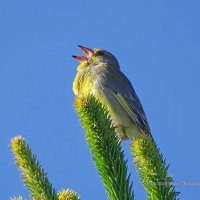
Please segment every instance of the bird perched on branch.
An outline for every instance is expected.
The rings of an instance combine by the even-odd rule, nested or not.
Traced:
[[[120,141],[130,138],[130,139],[134,139],[135,136],[139,134],[146,134],[151,136],[151,134],[147,119],[140,101],[134,90],[134,89],[130,82],[125,75],[121,72],[119,64],[116,58],[110,53],[108,51],[97,48],[91,49],[78,45],[85,55],[83,56],[72,56],[80,63],[77,69],[77,73],[75,79],[73,83],[73,90],[75,95],[84,97],[90,94],[94,95],[108,110]]]

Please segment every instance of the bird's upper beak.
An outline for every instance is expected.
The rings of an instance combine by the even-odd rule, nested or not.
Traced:
[[[82,50],[85,55],[86,56],[71,56],[74,58],[78,61],[81,62],[85,61],[89,58],[93,56],[94,54],[93,50],[86,47],[84,47],[80,45],[77,46]]]

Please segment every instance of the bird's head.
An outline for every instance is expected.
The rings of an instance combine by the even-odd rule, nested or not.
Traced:
[[[111,67],[116,70],[120,70],[119,64],[117,60],[114,55],[113,55],[109,52],[105,50],[99,49],[100,48],[89,49],[89,48],[78,45],[78,47],[82,50],[85,55],[86,56],[71,56],[74,58],[81,63],[80,64],[78,67],[78,71],[80,71],[87,68],[98,67],[103,67],[103,66],[107,67]]]

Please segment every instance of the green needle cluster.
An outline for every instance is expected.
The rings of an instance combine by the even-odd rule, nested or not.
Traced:
[[[179,193],[175,191],[175,188],[173,184],[173,180],[171,176],[168,175],[168,171],[169,165],[166,165],[166,161],[163,158],[162,154],[159,153],[159,150],[156,145],[152,138],[144,134],[142,135],[141,133],[141,135],[135,138],[131,145],[132,152],[134,159],[134,163],[136,166],[140,176],[142,182],[147,192],[148,199],[151,200],[173,200],[177,199],[177,196]]]
[[[72,190],[63,190],[59,192],[58,195],[58,200],[80,200],[80,198],[78,194]]]
[[[21,136],[17,136],[11,140],[10,147],[13,152],[15,157],[15,161],[20,170],[21,171],[23,180],[26,186],[30,192],[33,199],[36,200],[80,200],[80,198],[77,193],[71,190],[63,190],[59,192],[57,194],[55,189],[52,186],[48,179],[47,175],[44,170],[40,164],[37,160],[35,155],[33,155],[30,148],[23,138]],[[23,198],[21,197],[14,197],[10,199],[13,200],[23,200]]]
[[[19,168],[22,173],[23,180],[25,184],[28,188],[31,193],[31,195],[33,199],[44,200],[57,200],[57,195],[55,190],[52,186],[48,179],[46,174],[37,160],[35,155],[32,155],[31,149],[29,147],[21,136],[19,136],[12,139],[10,146],[15,156],[15,161]]]
[[[115,133],[115,130],[113,126],[109,115],[107,110],[103,107],[101,103],[92,96],[88,96],[87,98],[83,97],[77,97],[75,101],[75,106],[80,118],[82,124],[85,130],[85,135],[92,154],[92,158],[96,166],[101,177],[105,187],[107,191],[108,196],[110,200],[133,200],[134,198],[132,187],[132,182],[130,185],[130,175],[127,175],[127,169],[126,162],[128,162],[124,160],[124,153],[121,149],[118,138]]]

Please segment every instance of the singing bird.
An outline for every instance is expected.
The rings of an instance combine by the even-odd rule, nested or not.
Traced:
[[[146,134],[151,136],[150,128],[143,108],[139,99],[132,85],[125,75],[121,72],[119,63],[118,62],[114,55],[107,51],[97,48],[92,49],[78,45],[85,55],[83,56],[71,56],[81,63],[79,64],[77,69],[77,73],[73,83],[73,90],[76,96],[86,96],[90,94],[94,95],[107,109],[111,117],[112,122],[120,141],[127,139],[134,139],[134,137],[140,134]]]

